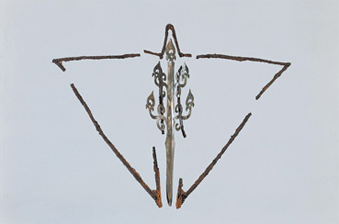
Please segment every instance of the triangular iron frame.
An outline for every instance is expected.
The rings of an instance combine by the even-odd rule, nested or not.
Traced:
[[[78,99],[83,106],[97,130],[99,134],[119,159],[150,196],[152,197],[159,208],[162,207],[160,181],[160,174],[157,161],[155,147],[153,147],[153,167],[155,175],[156,190],[151,190],[150,188],[143,180],[140,175],[127,161],[113,144],[107,137],[102,130],[99,124],[95,119],[90,109],[78,91],[74,84],[71,84],[71,88]],[[248,113],[230,138],[226,145],[224,146],[215,158],[189,189],[185,192],[182,188],[184,179],[180,178],[178,187],[177,196],[176,208],[180,208],[182,204],[187,198],[197,187],[213,168],[218,161],[238,135],[249,119],[252,114]],[[291,64],[290,62],[280,62],[257,58],[249,57],[232,56],[221,54],[217,54],[201,54],[196,56],[196,59],[223,59],[239,61],[239,62],[248,61],[279,65],[283,66],[263,88],[255,98],[257,100],[261,97],[264,92],[274,83]],[[65,62],[84,60],[120,59],[133,58],[142,56],[138,53],[129,53],[131,54],[100,56],[86,56],[70,57],[58,58],[51,60],[65,73],[66,69],[62,63]],[[179,57],[192,57],[191,53],[182,53],[180,50],[175,30],[173,25],[168,24],[165,29],[165,35],[163,47],[160,53],[156,53],[148,50],[144,50],[144,53],[158,56],[161,60],[164,57],[169,30],[171,30],[172,34]]]

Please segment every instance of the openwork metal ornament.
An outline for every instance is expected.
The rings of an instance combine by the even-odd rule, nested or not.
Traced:
[[[158,102],[157,107],[153,91],[148,97],[146,101],[146,106],[152,119],[156,120],[156,125],[162,134],[166,134],[165,144],[166,152],[166,191],[167,201],[170,207],[172,205],[173,191],[173,173],[174,163],[175,141],[174,135],[176,131],[181,131],[182,135],[186,138],[186,133],[184,129],[184,121],[190,118],[194,104],[194,97],[190,89],[183,104],[181,98],[181,94],[182,88],[185,88],[190,77],[188,65],[185,63],[176,69],[175,64],[176,60],[176,56],[183,57],[193,57],[188,53],[181,53],[173,25],[167,24],[165,31],[165,35],[163,47],[160,53],[144,50],[144,53],[158,56],[161,60],[166,53],[167,70],[167,74],[164,72],[160,62],[155,65],[152,75],[155,84],[158,88]],[[154,200],[158,207],[162,207],[160,180],[160,172],[158,166],[155,147],[153,147],[153,167],[155,174],[155,179],[156,189],[152,190],[143,180],[140,175],[127,161],[104,133],[99,124],[95,119],[90,109],[78,91],[74,84],[71,84],[72,90],[86,111],[99,134],[133,176]],[[215,158],[187,191],[182,190],[183,181],[180,177],[176,199],[176,208],[180,208],[185,200],[196,188],[209,173],[241,131],[249,119],[252,114],[248,113],[228,141]],[[201,54],[196,56],[196,59],[225,59],[239,61],[239,62],[246,61],[259,62],[284,66],[274,76],[262,89],[254,99],[258,100],[264,92],[274,83],[291,64],[288,62],[280,62],[257,58],[247,57],[232,56],[221,54]],[[83,60],[120,59],[140,57],[140,53],[130,53],[132,54],[101,56],[88,56],[70,57],[53,59],[52,62],[59,66],[62,71],[66,71],[63,62]],[[171,30],[173,39],[168,39],[169,30]]]
[[[187,79],[189,78],[189,71],[186,64],[180,67],[175,76],[174,74],[176,55],[176,51],[171,39],[166,46],[166,57],[168,65],[167,77],[165,73],[163,73],[160,62],[156,65],[153,71],[154,82],[159,88],[159,103],[157,109],[158,114],[153,116],[152,111],[154,111],[155,101],[153,91],[147,99],[146,109],[149,109],[150,117],[157,120],[157,126],[164,135],[165,125],[166,127],[166,141],[165,139],[167,168],[166,175],[166,188],[168,205],[169,203],[170,207],[172,203],[173,181],[174,153],[175,146],[174,129],[178,131],[181,130],[185,138],[186,136],[183,125],[183,121],[188,119],[194,106],[194,98],[190,89],[186,101],[186,106],[185,108],[188,113],[187,115],[183,115],[183,107],[181,103],[181,88],[185,87],[187,83]],[[164,99],[167,95],[166,108],[164,105]],[[166,117],[163,115],[167,113]],[[166,79],[167,79],[167,83],[165,83]],[[176,103],[174,102],[176,98]]]

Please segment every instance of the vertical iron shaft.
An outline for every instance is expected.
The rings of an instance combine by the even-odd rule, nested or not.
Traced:
[[[166,121],[167,133],[165,142],[166,150],[166,165],[167,163],[166,172],[166,185],[167,201],[170,207],[172,205],[173,187],[173,179],[174,157],[174,151],[175,145],[173,127],[174,100],[174,87],[175,83],[174,82],[175,50],[171,38],[167,46],[166,52],[168,64],[167,81],[167,117]]]

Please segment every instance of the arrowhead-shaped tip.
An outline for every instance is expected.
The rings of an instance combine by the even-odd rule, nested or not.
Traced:
[[[155,67],[154,67],[152,76],[156,75],[154,74],[157,73],[162,73],[162,68],[161,67],[160,60]]]
[[[151,109],[149,110],[154,111],[155,102],[154,95],[154,91],[152,91],[152,92],[147,99],[146,108],[147,109]]]
[[[189,92],[186,99],[186,111],[192,108],[193,106],[194,108],[194,97],[191,91],[191,89],[189,89]]]
[[[187,65],[185,61],[184,63],[184,68],[187,72],[188,74],[189,72],[189,70]]]
[[[171,55],[175,55],[176,52],[175,49],[172,39],[170,39],[167,45],[166,50],[166,54],[167,56]]]

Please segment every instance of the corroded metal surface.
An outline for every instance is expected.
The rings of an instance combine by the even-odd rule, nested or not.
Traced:
[[[98,56],[87,56],[69,57],[53,59],[52,62],[56,64],[61,70],[65,72],[66,70],[62,63],[65,62],[73,61],[86,60],[93,60],[112,59],[122,59],[129,58],[140,57],[140,54],[136,53],[131,53],[133,54],[116,55]]]
[[[166,57],[168,65],[167,80],[167,113],[166,124],[167,130],[165,143],[166,149],[166,187],[167,201],[170,206],[172,205],[173,179],[174,158],[175,146],[175,142],[173,128],[173,119],[174,97],[174,70],[176,57],[175,54],[176,52],[171,39],[170,40],[166,49]]]
[[[176,47],[177,48],[179,57],[191,57],[193,56],[189,53],[182,53],[180,50],[176,34],[174,27],[172,24],[167,24],[166,28],[165,29],[165,36],[163,45],[162,49],[160,53],[156,53],[148,50],[144,50],[144,53],[150,54],[154,55],[159,56],[160,59],[162,59],[166,49],[166,47],[168,36],[168,31],[171,30],[172,32],[172,34]]]
[[[184,108],[181,102],[181,89],[186,86],[189,75],[189,71],[187,65],[185,64],[179,68],[178,72],[174,76],[176,53],[181,57],[193,57],[188,53],[182,53],[180,50],[175,30],[173,25],[168,24],[165,29],[165,36],[163,46],[160,53],[156,53],[145,49],[144,53],[155,55],[162,59],[166,52],[167,66],[168,67],[167,76],[162,70],[160,62],[154,67],[152,75],[155,83],[159,91],[159,103],[157,107],[157,113],[154,115],[155,105],[154,91],[151,93],[147,99],[146,107],[149,111],[151,118],[156,120],[156,124],[162,134],[166,134],[166,141],[165,139],[167,168],[166,173],[166,189],[168,205],[172,204],[173,191],[172,187],[173,183],[174,151],[175,147],[174,136],[174,130],[181,131],[184,137],[186,137],[183,121],[189,119],[194,105],[194,97],[190,89],[185,101],[185,105],[186,115],[183,114]],[[155,149],[153,146],[153,168],[155,175],[156,190],[151,190],[148,185],[144,182],[139,174],[126,160],[105,135],[89,108],[73,84],[71,86],[75,94],[85,109],[99,134],[123,164],[146,191],[155,201],[158,207],[162,207],[160,181],[160,176]],[[176,207],[180,208],[185,200],[196,188],[209,173],[227,149],[243,128],[251,115],[250,112],[244,119],[226,144],[215,158],[190,188],[186,191],[182,190],[183,184],[183,179],[179,178],[179,183],[177,195]],[[256,97],[257,101],[261,96],[288,68],[292,64],[289,62],[282,62],[250,57],[231,56],[222,54],[201,54],[196,56],[196,59],[223,59],[239,61],[239,62],[246,61],[260,62],[284,66],[274,76],[262,89]],[[62,71],[66,70],[62,63],[71,61],[88,60],[117,59],[122,59],[140,57],[141,55],[137,53],[102,56],[85,56],[58,58],[52,60]],[[167,43],[169,31],[173,32],[172,33],[174,44],[171,38]]]
[[[265,91],[273,84],[275,80],[281,76],[282,74],[291,64],[290,62],[281,62],[264,59],[249,57],[232,56],[221,54],[201,54],[203,55],[198,55],[197,54],[196,59],[207,58],[207,59],[214,58],[225,59],[239,61],[239,62],[248,61],[259,62],[271,64],[282,65],[283,67],[282,69],[277,72],[274,76],[271,81],[270,81],[266,84],[255,98],[256,98],[257,101]]]
[[[155,149],[153,146],[153,153],[154,167],[153,167],[155,174],[156,190],[151,190],[149,186],[145,183],[138,172],[132,167],[118,150],[113,144],[107,137],[102,130],[99,124],[95,119],[90,109],[78,91],[74,84],[71,84],[71,87],[74,93],[80,102],[83,106],[90,118],[99,134],[107,144],[112,150],[118,158],[133,176],[141,185],[146,191],[155,201],[158,207],[162,207],[161,197],[160,180],[160,174],[157,162],[157,161]]]
[[[181,178],[180,177],[179,182],[177,194],[176,208],[179,209],[185,200],[197,187],[209,173],[213,168],[218,161],[240,132],[243,128],[252,114],[250,113],[248,114],[247,114],[242,122],[238,127],[235,132],[230,138],[226,145],[222,148],[218,155],[215,158],[190,188],[186,191],[182,190],[183,184],[183,179]]]
[[[163,117],[163,111],[165,110],[162,104],[159,104],[157,108],[157,113],[159,114],[155,115],[153,113],[155,105],[155,102],[153,90],[152,92],[147,99],[146,108],[147,109],[149,110],[149,115],[150,113],[151,118],[156,120],[157,126],[162,133],[164,132],[165,128],[165,126],[163,122],[166,119],[164,115]]]
[[[183,125],[183,121],[188,119],[191,115],[192,108],[194,107],[194,97],[190,89],[186,101],[185,108],[187,112],[187,115],[183,115],[183,107],[180,100],[181,96],[181,89],[186,86],[189,75],[189,70],[186,63],[179,68],[178,72],[174,75],[176,55],[176,49],[171,38],[166,47],[167,75],[163,73],[160,62],[155,67],[152,74],[155,83],[159,90],[159,102],[157,114],[153,114],[155,103],[154,92],[151,93],[147,99],[146,107],[149,111],[151,118],[156,120],[157,126],[164,135],[165,125],[166,127],[166,137],[165,141],[166,153],[166,191],[167,201],[170,206],[172,205],[173,191],[173,175],[174,165],[175,141],[174,130],[181,130],[185,138],[186,136]],[[166,107],[163,101],[166,96]],[[165,83],[166,79],[168,83]],[[167,116],[164,116],[165,112]]]

